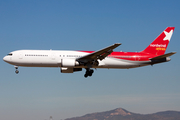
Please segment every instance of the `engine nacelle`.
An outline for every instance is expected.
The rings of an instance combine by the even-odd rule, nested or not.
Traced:
[[[62,67],[61,69],[61,73],[71,73],[79,71],[82,71],[82,68],[66,68]]]
[[[73,67],[79,65],[79,63],[74,59],[62,59],[61,62],[61,66],[64,67]]]

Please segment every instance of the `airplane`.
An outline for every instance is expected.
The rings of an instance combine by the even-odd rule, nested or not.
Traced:
[[[28,67],[59,67],[62,74],[63,73],[71,73],[79,71],[82,71],[82,69],[86,69],[84,76],[86,79],[88,76],[92,76],[93,72],[94,72],[93,68],[108,68],[126,69],[140,67],[149,65],[153,65],[158,63],[167,62],[171,60],[169,57],[170,56],[176,53],[176,52],[165,53],[166,49],[168,45],[172,35],[175,28],[176,27],[167,27],[149,46],[142,51],[138,52],[118,52],[112,51],[117,47],[122,44],[120,43],[116,43],[110,46],[100,50],[96,51],[78,51],[56,50],[19,50],[11,52],[3,58],[4,61],[15,66],[15,73],[17,74],[19,73],[18,68],[19,66]]]

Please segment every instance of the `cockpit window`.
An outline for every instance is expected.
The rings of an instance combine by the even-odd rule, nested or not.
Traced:
[[[6,55],[11,56],[12,56],[12,53],[10,53]]]

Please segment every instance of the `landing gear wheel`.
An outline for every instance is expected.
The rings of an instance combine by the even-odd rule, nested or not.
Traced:
[[[86,78],[89,76],[86,74],[83,76]]]
[[[91,68],[90,73],[93,74],[94,72],[93,68],[92,70]]]
[[[20,72],[17,70],[14,72],[17,74]]]
[[[88,76],[92,76],[92,75],[94,71],[95,70],[90,69],[86,69],[86,72],[84,76],[86,79]]]
[[[94,70],[91,69],[89,72],[89,76],[93,76],[92,75],[94,71]]]
[[[19,73],[18,68],[18,66],[14,66],[16,70],[15,73],[18,74]]]

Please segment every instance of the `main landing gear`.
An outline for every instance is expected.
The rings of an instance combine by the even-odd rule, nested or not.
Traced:
[[[84,76],[86,79],[88,76],[92,76],[92,75],[94,71],[93,69],[87,68]]]
[[[19,73],[18,66],[14,66],[16,70],[15,71],[16,75],[17,74]]]

